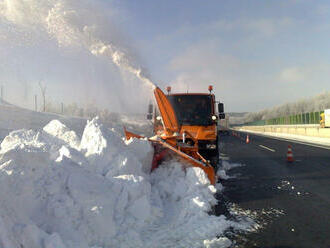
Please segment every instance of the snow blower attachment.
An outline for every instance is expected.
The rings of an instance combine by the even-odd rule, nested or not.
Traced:
[[[154,91],[154,95],[157,103],[160,116],[154,115],[154,136],[147,139],[153,144],[155,151],[152,164],[152,170],[156,169],[161,162],[168,156],[172,154],[187,162],[187,166],[200,167],[207,175],[211,184],[215,184],[216,180],[215,172],[219,159],[217,125],[217,119],[224,117],[223,108],[223,104],[219,102],[218,109],[219,114],[215,114],[215,97],[212,93],[212,88],[209,94],[199,93],[171,94],[169,89],[167,97],[160,88],[156,87]],[[129,132],[124,128],[125,135],[127,140],[131,138],[144,138],[142,136]],[[147,113],[149,119],[151,113]]]

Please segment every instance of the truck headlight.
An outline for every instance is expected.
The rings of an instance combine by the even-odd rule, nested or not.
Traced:
[[[218,117],[214,115],[211,117],[214,122],[217,118]]]
[[[213,149],[211,150],[216,149],[216,144],[206,144],[206,148],[209,149]]]

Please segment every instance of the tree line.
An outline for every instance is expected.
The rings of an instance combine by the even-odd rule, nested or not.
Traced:
[[[309,98],[299,100],[295,102],[287,103],[281,105],[255,112],[246,113],[243,117],[233,117],[231,123],[240,124],[263,120],[299,114],[303,113],[316,112],[325,110],[330,108],[330,92],[325,92],[316,96]]]

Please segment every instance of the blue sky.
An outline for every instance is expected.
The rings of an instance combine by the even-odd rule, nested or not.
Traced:
[[[311,96],[330,89],[330,1],[171,1],[144,1],[122,1],[117,7],[128,15],[120,20],[121,24],[127,32],[130,38],[136,41],[136,49],[141,52],[142,58],[156,80],[160,81],[162,86],[169,82],[181,88],[185,86],[192,90],[206,89],[207,84],[214,82],[217,95],[226,101],[229,109],[236,111],[252,111],[301,98]]]
[[[275,0],[271,1],[243,0],[213,0],[205,1],[169,0],[165,1],[145,0],[134,1],[130,0],[50,0],[51,3],[62,2],[67,5],[66,13],[73,13],[81,18],[71,20],[78,27],[84,25],[99,26],[99,31],[105,39],[113,43],[122,50],[127,52],[136,63],[146,69],[155,83],[164,88],[171,84],[174,91],[206,91],[209,84],[213,84],[218,98],[225,103],[227,111],[257,111],[290,101],[313,96],[330,89],[330,1],[294,0]],[[29,91],[30,96],[39,90],[34,83],[42,79],[48,84],[50,97],[56,101],[88,101],[108,108],[113,111],[121,109],[126,112],[133,111],[143,112],[148,101],[134,77],[122,73],[116,66],[105,58],[95,57],[79,46],[61,46],[36,26],[32,18],[39,18],[38,12],[48,13],[48,9],[37,0],[27,0],[31,4],[21,7],[22,0],[11,0],[18,9],[30,14],[32,20],[27,33],[16,22],[8,24],[8,20],[0,18],[0,26],[4,27],[0,33],[0,55],[2,59],[1,81],[6,82],[7,92],[18,93],[12,86],[35,85]],[[34,9],[29,7],[34,4],[38,7]],[[34,40],[27,43],[26,39]],[[68,90],[63,91],[64,85]]]

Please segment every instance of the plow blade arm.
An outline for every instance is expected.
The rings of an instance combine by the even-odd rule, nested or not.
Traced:
[[[167,132],[178,132],[179,130],[179,125],[173,108],[171,104],[164,93],[162,92],[160,88],[157,87],[154,91],[155,98],[157,102],[158,108],[162,117],[164,127]]]

